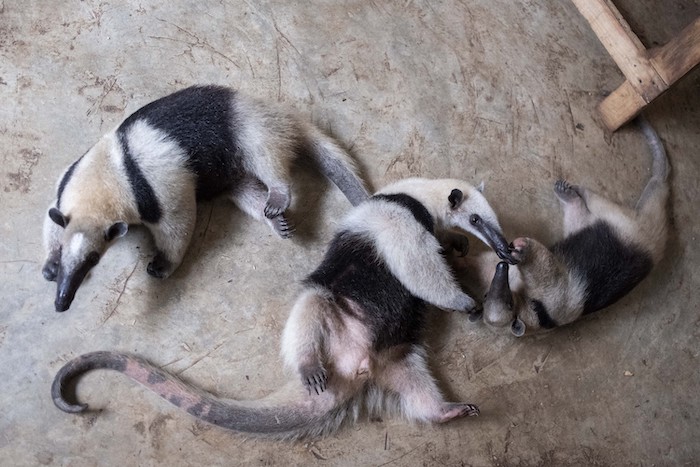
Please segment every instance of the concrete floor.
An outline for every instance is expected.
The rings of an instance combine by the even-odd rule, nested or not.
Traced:
[[[435,373],[452,397],[480,404],[482,416],[439,427],[410,425],[400,420],[364,421],[330,438],[303,445],[252,440],[203,424],[117,374],[103,371],[87,375],[79,385],[79,397],[102,411],[75,417],[55,410],[48,392],[53,376],[65,361],[84,352],[110,348],[139,354],[211,392],[235,398],[254,398],[267,394],[284,380],[277,351],[280,333],[300,281],[318,263],[339,217],[350,207],[339,191],[308,170],[298,169],[293,214],[300,235],[284,242],[222,200],[202,205],[196,235],[182,267],[166,282],[146,275],[152,244],[142,230],[132,233],[110,250],[80,290],[71,310],[61,315],[53,311],[54,284],[42,280],[41,226],[59,172],[132,111],[155,98],[194,83],[225,83],[257,96],[287,103],[332,132],[357,154],[375,188],[405,176],[456,177],[483,182],[509,238],[526,233],[550,242],[560,236],[560,210],[550,188],[558,176],[584,184],[631,205],[645,183],[650,162],[640,135],[628,128],[610,136],[603,130],[594,110],[597,101],[623,81],[618,70],[570,2],[489,0],[373,2],[197,1],[149,2],[92,0],[56,2],[0,0],[0,197],[0,295],[0,464],[5,465],[441,465],[697,465],[700,461],[700,310],[697,237],[700,166],[700,75],[697,70],[651,107],[648,115],[665,142],[673,168],[673,232],[666,259],[639,288],[609,310],[545,336],[520,340],[496,335],[455,315],[436,312],[430,338]],[[663,43],[700,13],[698,0],[616,1],[647,45]]]

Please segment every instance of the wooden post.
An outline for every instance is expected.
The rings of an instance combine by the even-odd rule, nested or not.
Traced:
[[[646,49],[610,0],[571,0],[590,25],[592,29],[625,76],[626,81],[599,104],[598,108],[607,127],[612,131],[617,129],[632,119],[647,105],[664,92],[700,62],[700,18],[698,18],[665,46],[650,50]]]

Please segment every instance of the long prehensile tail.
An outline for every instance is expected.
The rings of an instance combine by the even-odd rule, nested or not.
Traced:
[[[313,127],[310,129],[309,154],[320,171],[340,189],[354,207],[369,198],[370,195],[358,173],[359,171],[353,158],[337,142],[317,128]]]
[[[337,404],[329,391],[318,396],[316,400],[303,400],[286,404],[269,402],[264,400],[247,402],[219,399],[185,383],[142,358],[119,353],[102,351],[85,354],[70,361],[61,368],[55,377],[51,390],[54,403],[60,410],[70,413],[80,413],[87,409],[87,404],[72,404],[65,399],[65,389],[68,382],[91,370],[100,369],[111,369],[122,373],[146,387],[179,408],[204,421],[221,427],[252,436],[288,440],[322,437],[335,431],[347,420],[354,418],[354,400]]]

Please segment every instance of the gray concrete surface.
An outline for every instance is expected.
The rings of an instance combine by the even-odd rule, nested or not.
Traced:
[[[436,312],[430,335],[435,373],[450,396],[480,404],[482,416],[438,427],[409,425],[398,419],[364,420],[332,437],[303,445],[253,440],[200,423],[118,374],[96,371],[78,385],[79,396],[101,411],[75,417],[55,410],[48,392],[53,377],[64,361],[87,351],[111,349],[138,353],[207,390],[237,399],[265,396],[284,380],[277,351],[280,333],[300,280],[317,264],[338,219],[350,207],[339,191],[305,169],[298,170],[293,213],[300,236],[284,242],[222,200],[202,205],[194,241],[180,270],[166,282],[146,275],[152,244],[143,231],[133,232],[107,254],[79,292],[72,309],[61,315],[53,311],[54,284],[41,279],[41,226],[59,172],[135,108],[191,83],[225,83],[257,96],[286,103],[332,132],[358,155],[374,187],[410,175],[459,177],[483,182],[509,236],[530,234],[551,242],[561,233],[559,208],[550,188],[557,177],[567,177],[631,205],[645,183],[650,163],[640,135],[628,128],[612,135],[603,131],[594,109],[602,94],[621,83],[619,71],[569,2],[485,0],[462,1],[186,1],[158,2],[93,0],[56,2],[0,0],[0,212],[0,465],[495,465],[697,465],[700,461],[698,235],[700,76],[696,70],[655,104],[647,114],[665,142],[673,167],[673,232],[666,259],[643,284],[613,308],[548,335],[520,340],[496,335],[457,316]],[[616,1],[648,45],[663,43],[700,13],[700,3],[690,0],[657,1]]]

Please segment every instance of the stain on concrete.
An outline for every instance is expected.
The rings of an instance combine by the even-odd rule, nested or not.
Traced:
[[[32,180],[33,170],[43,156],[42,152],[35,148],[23,148],[19,150],[18,158],[20,161],[20,166],[16,171],[6,174],[7,182],[4,188],[4,192],[16,191],[25,194],[30,192],[32,185]]]
[[[161,449],[162,442],[162,438],[168,436],[167,430],[165,428],[168,421],[172,420],[172,416],[168,415],[157,415],[152,422],[148,425],[148,430],[150,438],[150,442],[153,449],[157,451]]]
[[[36,453],[35,457],[37,462],[41,465],[50,465],[53,463],[54,459],[54,455],[49,451],[45,450],[41,450],[40,452]]]
[[[145,435],[145,425],[143,421],[139,421],[139,422],[133,425],[134,430],[139,434],[142,436]]]

